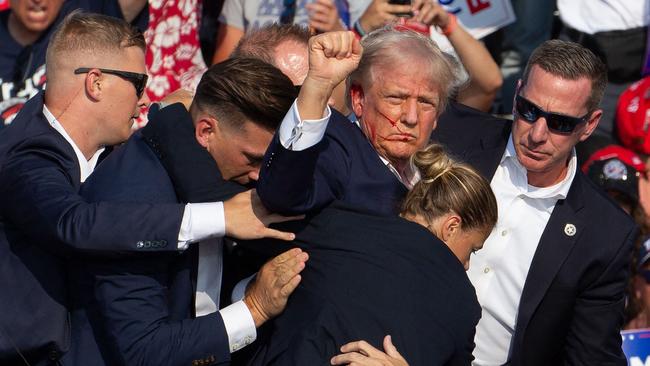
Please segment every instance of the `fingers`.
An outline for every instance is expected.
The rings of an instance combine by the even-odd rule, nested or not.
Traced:
[[[383,344],[384,350],[388,356],[401,360],[402,360],[406,361],[404,359],[393,344],[392,341],[392,337],[388,334],[384,339]]]
[[[370,359],[370,358],[357,352],[349,352],[351,353],[346,353],[335,356],[329,361],[333,365],[356,365],[375,366],[375,365],[379,366],[383,365],[379,361]]]
[[[297,287],[299,284],[301,280],[301,276],[300,275],[296,275],[282,287],[280,291],[281,295],[286,297],[290,296]]]
[[[448,16],[446,10],[436,2],[429,1],[423,3],[419,10],[414,12],[414,20],[428,25],[438,25],[442,26],[447,23],[447,18]]]
[[[277,265],[281,264],[286,262],[292,258],[294,258],[302,252],[303,251],[299,248],[293,248],[284,252],[272,259],[272,262]]]
[[[341,347],[341,352],[358,352],[367,356],[375,358],[381,358],[385,354],[374,347],[364,340],[359,340],[361,341],[351,342]]]
[[[353,46],[356,39],[353,32],[347,31],[340,32],[328,32],[315,37],[314,42],[318,44],[322,49],[325,56],[329,58],[333,58],[342,59],[348,57],[353,54]],[[360,49],[360,44],[359,47],[355,49]]]
[[[286,232],[274,229],[268,228],[266,228],[262,230],[260,237],[261,238],[268,238],[281,240],[286,241],[291,241],[295,239],[295,235],[294,233]]]

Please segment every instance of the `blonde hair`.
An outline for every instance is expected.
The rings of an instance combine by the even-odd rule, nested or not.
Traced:
[[[421,179],[408,194],[403,204],[402,211],[402,216],[421,216],[428,222],[432,222],[436,219],[452,211],[461,217],[461,226],[462,230],[475,229],[482,229],[491,230],[497,222],[498,215],[496,199],[491,189],[488,181],[467,164],[457,162],[448,156],[441,145],[433,144],[412,155],[411,162],[420,171]]]

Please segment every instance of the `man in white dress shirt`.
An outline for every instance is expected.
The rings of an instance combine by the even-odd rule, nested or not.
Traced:
[[[605,66],[594,54],[578,44],[554,40],[546,42],[535,50],[518,85],[514,105],[514,122],[500,120],[468,110],[457,110],[455,119],[442,120],[432,137],[476,167],[490,180],[499,206],[499,219],[484,248],[473,256],[468,274],[476,289],[483,311],[476,332],[475,365],[549,365],[572,364],[599,365],[625,365],[619,332],[623,321],[624,294],[632,245],[636,232],[633,221],[592,185],[577,167],[574,145],[592,135],[602,115],[599,105],[607,80]]]

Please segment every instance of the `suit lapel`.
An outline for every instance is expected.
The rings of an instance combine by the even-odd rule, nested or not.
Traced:
[[[481,138],[480,149],[469,150],[460,157],[470,164],[484,176],[489,181],[491,181],[502,158],[507,144],[507,138],[504,142],[502,139],[496,142]]]
[[[541,237],[527,276],[520,302],[515,331],[515,342],[522,341],[523,335],[529,321],[547,292],[552,282],[571,251],[584,226],[584,218],[579,213],[583,205],[581,176],[579,171],[575,177],[566,199],[558,201],[552,213]]]

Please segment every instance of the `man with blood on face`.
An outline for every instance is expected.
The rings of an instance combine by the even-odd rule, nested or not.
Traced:
[[[414,32],[387,27],[371,33],[362,40],[360,46],[348,38],[351,34],[340,32],[342,49],[333,51],[337,58],[349,58],[351,62],[358,62],[358,67],[325,77],[320,74],[325,64],[313,39],[310,43],[309,71],[296,102],[287,115],[268,150],[261,170],[258,191],[264,204],[273,211],[286,214],[306,213],[323,208],[336,199],[380,213],[397,213],[401,202],[407,191],[419,180],[419,176],[409,163],[410,156],[426,146],[439,116],[444,109],[455,75],[455,63],[428,38]],[[338,82],[346,78],[349,72],[347,83],[350,96],[350,106],[358,121],[358,128],[339,113],[327,107],[328,100]]]

